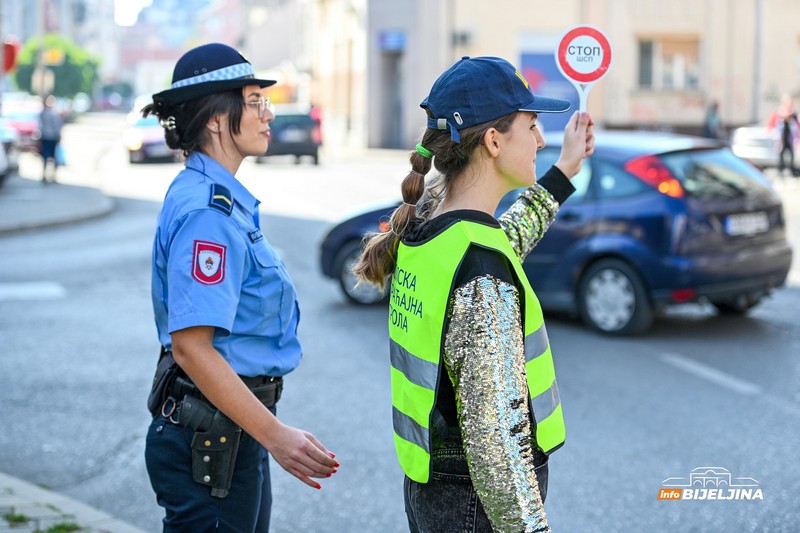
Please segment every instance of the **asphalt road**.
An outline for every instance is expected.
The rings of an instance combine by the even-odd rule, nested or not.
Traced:
[[[795,447],[800,440],[800,331],[796,320],[800,299],[800,285],[794,284],[774,294],[745,318],[720,317],[701,305],[669,312],[646,336],[622,339],[596,335],[570,319],[548,316],[548,329],[556,359],[568,431],[567,445],[552,457],[547,510],[554,531],[796,531],[800,520]],[[149,299],[149,252],[160,198],[177,165],[129,166],[117,144],[116,123],[107,118],[74,126],[64,137],[75,165],[87,171],[80,180],[116,196],[117,209],[110,216],[76,225],[0,237],[3,265],[0,282],[25,289],[13,299],[0,300],[0,421],[0,470],[35,483],[46,485],[149,531],[160,531],[160,516],[143,466],[144,437],[149,417],[144,405],[158,350]],[[306,352],[301,366],[289,377],[278,415],[286,422],[311,431],[336,453],[342,468],[320,491],[309,489],[274,466],[273,532],[405,532],[400,473],[393,455],[388,377],[386,312],[382,307],[359,308],[346,304],[335,282],[320,277],[316,248],[330,220],[363,204],[391,198],[405,166],[402,155],[382,153],[365,157],[330,157],[318,168],[278,161],[261,166],[246,163],[241,176],[263,201],[265,234],[281,253],[298,287],[302,313],[300,333]],[[733,478],[752,478],[764,498],[746,501],[659,501],[658,494],[667,478],[687,479],[699,467],[724,467]],[[797,213],[794,198],[787,213]]]

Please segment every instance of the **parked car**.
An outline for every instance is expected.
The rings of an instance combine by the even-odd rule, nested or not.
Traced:
[[[734,154],[750,162],[761,169],[772,168],[778,168],[779,164],[779,157],[776,145],[777,141],[775,134],[762,125],[753,125],[736,128],[731,132],[730,141],[731,148]]]
[[[268,156],[295,156],[295,163],[300,163],[303,156],[311,157],[314,165],[319,165],[319,150],[322,143],[321,124],[314,108],[307,106],[286,105],[276,105],[275,119],[270,122],[270,140],[267,152],[255,160],[261,164]]]
[[[3,146],[6,154],[9,173],[17,172],[19,168],[20,136],[18,131],[9,124],[5,118],[0,117],[0,142]]]
[[[743,314],[753,307],[774,289],[785,284],[793,255],[786,238],[782,203],[762,173],[713,140],[664,133],[598,131],[595,152],[572,182],[577,190],[562,207],[554,223],[523,265],[543,308],[579,315],[589,327],[605,333],[623,335],[646,332],[662,307],[708,300],[722,313]],[[350,301],[367,304],[383,300],[385,295],[364,285],[354,290],[352,273],[347,272],[359,253],[364,232],[388,230],[388,216],[400,202],[364,212],[333,227],[320,244],[320,262],[323,275],[337,279]],[[561,137],[547,134],[547,147],[538,152],[536,165],[539,176],[550,168],[560,153]],[[502,199],[496,217],[506,210],[521,191],[514,191]]]
[[[164,130],[161,126],[157,117],[153,115],[142,117],[139,113],[131,112],[128,116],[128,124],[123,133],[123,141],[129,153],[129,160],[131,164],[153,161],[175,161],[179,156],[177,151],[171,149],[165,141]]]
[[[0,142],[0,188],[11,173],[11,169],[6,155],[6,151],[4,145]]]
[[[39,125],[38,120],[41,109],[19,108],[21,109],[6,109],[3,114],[4,123],[13,129],[18,133],[19,139],[19,150],[26,152],[38,152],[39,148]]]

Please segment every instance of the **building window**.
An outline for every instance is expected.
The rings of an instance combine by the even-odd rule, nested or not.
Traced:
[[[699,90],[699,40],[695,38],[664,38],[659,40],[649,39],[639,40],[639,87],[644,89],[665,90]]]

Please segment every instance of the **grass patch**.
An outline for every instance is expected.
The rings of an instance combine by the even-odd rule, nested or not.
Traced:
[[[54,525],[50,527],[46,530],[37,530],[37,533],[70,533],[78,531],[83,531],[81,527],[74,523],[68,522],[63,522]]]
[[[3,518],[11,525],[19,525],[27,523],[31,520],[27,515],[11,512],[10,512],[3,515]]]

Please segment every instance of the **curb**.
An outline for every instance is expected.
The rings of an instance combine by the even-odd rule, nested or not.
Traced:
[[[145,533],[144,531],[114,518],[112,516],[58,493],[44,489],[22,480],[0,473],[0,530],[7,530],[19,533],[37,531],[46,532],[47,528],[67,523],[79,526],[81,531],[103,533]],[[28,519],[11,523],[6,519],[12,513]]]
[[[16,175],[10,177],[0,190],[0,235],[41,228],[73,223],[103,216],[114,210],[114,202],[98,190],[93,188],[55,183],[45,184]]]

